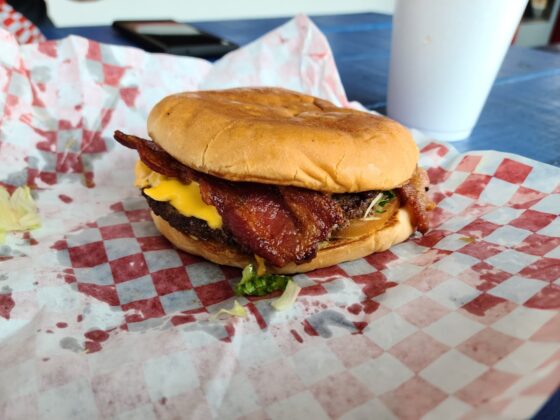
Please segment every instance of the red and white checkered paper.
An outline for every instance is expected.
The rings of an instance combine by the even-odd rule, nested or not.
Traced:
[[[292,310],[273,312],[269,299],[239,299],[250,310],[248,320],[208,321],[208,314],[233,303],[232,284],[239,279],[240,270],[217,266],[173,249],[158,233],[149,219],[146,204],[132,184],[135,153],[115,144],[111,136],[115,128],[145,136],[145,119],[150,107],[163,96],[176,91],[244,85],[277,85],[308,92],[344,105],[348,104],[326,39],[306,17],[299,17],[213,65],[203,60],[150,54],[134,49],[104,45],[78,37],[20,47],[4,32],[0,34],[0,182],[11,189],[22,184],[32,186],[44,224],[42,228],[25,235],[12,235],[0,250],[0,412],[3,418],[243,418],[247,419],[286,418],[409,418],[442,419],[489,417],[525,418],[534,414],[560,383],[560,169],[513,155],[488,151],[460,155],[450,147],[415,134],[433,185],[430,194],[438,205],[431,217],[433,230],[379,254],[294,277],[304,289]]]
[[[28,19],[3,0],[0,0],[0,28],[1,28],[9,32],[14,36],[18,43],[23,44],[42,42],[46,40],[39,29]]]

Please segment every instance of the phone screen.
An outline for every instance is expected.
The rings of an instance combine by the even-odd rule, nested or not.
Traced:
[[[122,25],[127,26],[129,30],[143,36],[151,38],[166,47],[171,48],[178,46],[221,44],[222,40],[209,34],[203,33],[191,25],[170,21],[162,21],[158,22],[128,22]]]

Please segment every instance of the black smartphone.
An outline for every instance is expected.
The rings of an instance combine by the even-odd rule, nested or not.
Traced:
[[[113,21],[113,28],[137,44],[144,49],[151,52],[162,52],[179,55],[183,55],[199,57],[219,57],[239,47],[231,42],[200,30],[191,25],[169,20],[121,21]]]

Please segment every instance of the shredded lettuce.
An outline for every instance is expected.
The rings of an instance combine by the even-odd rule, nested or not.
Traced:
[[[41,222],[36,205],[31,195],[29,187],[25,186],[16,189],[11,196],[5,188],[0,187],[0,244],[4,241],[6,232],[19,231],[28,231],[40,227]]]
[[[291,308],[295,302],[295,301],[301,290],[300,286],[292,280],[289,280],[284,291],[281,296],[272,302],[271,305],[275,310],[280,311],[286,310]]]
[[[374,220],[379,219],[374,216],[370,216],[371,213],[380,214],[386,212],[385,206],[393,200],[397,196],[392,190],[380,192],[372,199],[365,212],[362,218],[364,220]]]
[[[236,300],[235,300],[232,308],[228,309],[222,308],[217,312],[211,315],[209,319],[212,321],[222,318],[227,317],[234,317],[247,318],[247,312],[245,308]]]
[[[383,198],[383,194],[382,193],[378,193],[371,201],[366,210],[363,216],[363,219],[367,219],[370,213],[377,203],[378,202]]]
[[[258,275],[255,267],[253,264],[249,264],[243,269],[241,282],[234,286],[234,290],[237,295],[262,296],[280,290],[284,290],[291,277],[272,274]]]
[[[390,190],[391,191],[385,191],[384,190],[382,199],[377,203],[375,210],[376,213],[384,213],[386,210],[384,208],[387,204],[391,202],[396,196],[394,192]]]

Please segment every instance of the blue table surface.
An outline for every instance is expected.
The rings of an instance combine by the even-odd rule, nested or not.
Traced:
[[[560,54],[513,46],[507,54],[476,127],[468,139],[453,144],[460,151],[492,149],[518,154],[560,167]],[[372,13],[356,14],[312,17],[312,19],[329,40],[348,98],[360,102],[369,108],[383,112],[386,104],[387,79],[391,37],[391,16]],[[194,26],[242,45],[246,44],[289,20],[289,18],[271,18],[227,21],[195,22]],[[134,45],[107,26],[92,26],[71,28],[41,28],[48,39],[57,39],[74,34],[106,43],[129,46]],[[560,389],[536,415],[535,419],[560,419]]]

